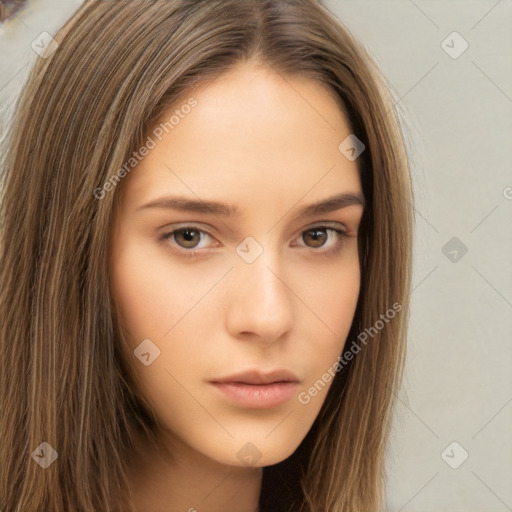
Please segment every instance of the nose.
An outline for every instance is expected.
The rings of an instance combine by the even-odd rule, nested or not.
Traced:
[[[292,305],[293,291],[280,270],[275,259],[268,256],[268,251],[264,251],[262,255],[255,261],[249,264],[242,261],[237,264],[233,272],[230,290],[229,307],[227,314],[227,328],[232,337],[257,340],[268,344],[280,339],[291,329],[293,322],[293,314]]]

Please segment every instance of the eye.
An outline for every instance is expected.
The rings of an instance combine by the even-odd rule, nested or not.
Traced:
[[[343,241],[347,234],[348,233],[337,224],[321,225],[312,227],[307,230],[302,232],[300,239],[304,241],[306,247],[315,249],[322,248],[322,251],[315,251],[326,255],[330,254],[334,254],[340,251],[343,245]],[[329,237],[329,233],[334,236]],[[327,243],[327,249],[325,247]]]
[[[315,226],[301,232],[299,238],[305,242],[305,245],[298,244],[299,247],[312,248],[315,252],[327,255],[336,253],[340,251],[343,245],[343,240],[347,235],[346,231],[341,228],[338,223]],[[199,257],[201,250],[199,246],[200,240],[208,237],[214,239],[210,234],[203,230],[193,226],[184,226],[162,235],[161,240],[169,242],[178,253],[186,257]],[[329,238],[328,233],[335,235]],[[323,250],[315,250],[321,248]]]
[[[180,248],[187,249],[192,249],[192,251],[186,251],[189,252],[195,252],[194,249],[196,249],[197,245],[200,240],[202,235],[210,236],[207,232],[198,228],[191,226],[188,226],[176,229],[169,233],[164,234],[161,239],[168,240],[174,240]]]

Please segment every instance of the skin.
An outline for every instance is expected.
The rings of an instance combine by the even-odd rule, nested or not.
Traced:
[[[192,94],[199,104],[173,128],[122,182],[122,202],[114,224],[111,251],[111,286],[129,337],[131,360],[140,381],[140,390],[163,426],[157,450],[139,438],[129,476],[136,506],[141,511],[254,512],[257,508],[263,467],[280,462],[292,454],[308,432],[320,410],[332,381],[305,405],[299,402],[296,395],[314,385],[341,354],[353,319],[360,288],[357,234],[364,207],[355,204],[324,214],[298,218],[296,213],[301,207],[341,193],[363,194],[355,160],[350,162],[337,147],[352,132],[345,116],[327,89],[306,77],[284,77],[251,61],[239,65]],[[294,395],[287,403],[268,409],[253,409],[235,406],[207,381],[252,368],[290,370],[301,380]],[[160,208],[139,208],[149,202],[170,195],[221,201],[238,207],[240,215],[233,217]],[[132,352],[147,337],[160,349],[160,355],[147,367]],[[248,264],[235,250],[250,235],[264,249],[254,262]],[[248,441],[256,447],[260,458],[251,465],[236,455]],[[310,230],[323,222],[334,223],[348,234],[342,239],[333,231],[321,229],[316,240]],[[206,233],[194,232],[188,239],[180,232],[164,241],[161,236],[189,224]],[[161,116],[166,120],[191,97],[192,93]],[[325,253],[339,241],[342,249],[336,254]],[[198,258],[187,258],[183,253],[196,249]],[[173,456],[165,456],[164,446]]]

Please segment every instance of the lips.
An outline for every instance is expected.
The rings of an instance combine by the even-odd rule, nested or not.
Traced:
[[[287,370],[274,370],[269,372],[263,373],[257,370],[251,370],[210,381],[223,398],[233,405],[243,409],[271,409],[289,402],[296,392],[300,380],[291,372]]]
[[[296,375],[289,371],[284,369],[277,370],[273,370],[268,372],[261,372],[258,370],[250,370],[224,377],[211,380],[210,383],[236,383],[252,385],[261,385],[284,382],[298,383],[299,381]]]

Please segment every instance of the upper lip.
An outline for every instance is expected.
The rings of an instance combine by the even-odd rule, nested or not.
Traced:
[[[212,383],[229,383],[227,382],[235,383],[258,384],[267,384],[279,382],[299,382],[299,379],[290,371],[284,369],[280,369],[263,373],[257,370],[250,370],[235,374],[229,376],[211,380]]]

